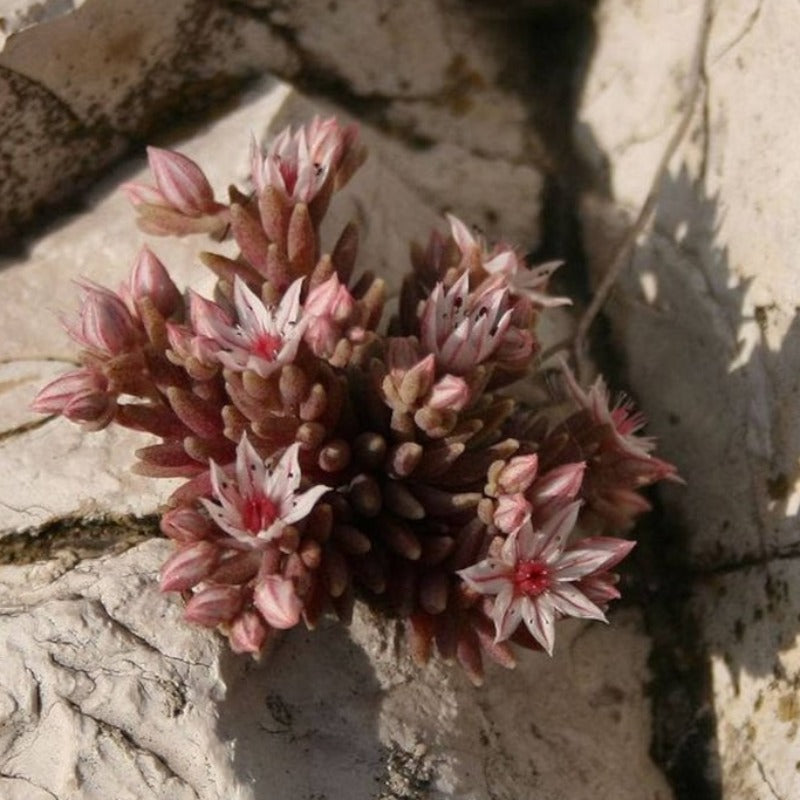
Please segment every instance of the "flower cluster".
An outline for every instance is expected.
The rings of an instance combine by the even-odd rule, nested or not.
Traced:
[[[640,488],[676,474],[672,466],[651,455],[652,441],[636,435],[643,421],[626,402],[613,406],[602,380],[585,392],[564,367],[564,402],[558,411],[522,407],[508,387],[536,369],[538,315],[567,301],[546,292],[555,263],[530,269],[518,252],[504,243],[491,248],[453,216],[447,236],[434,231],[426,248],[415,247],[396,316],[383,324],[384,284],[369,272],[356,273],[358,230],[348,224],[328,249],[321,242],[320,226],[331,200],[365,158],[357,129],[317,118],[309,126],[282,132],[265,153],[252,144],[252,191],[231,190],[228,203],[218,202],[201,168],[182,154],[149,149],[153,185],[127,184],[142,230],[160,236],[207,232],[214,238],[232,237],[239,249],[236,258],[204,252],[201,260],[218,276],[213,298],[178,290],[154,252],[143,248],[118,292],[84,281],[79,313],[64,326],[81,348],[81,366],[43,387],[33,405],[41,413],[61,415],[94,431],[113,423],[153,435],[158,440],[137,450],[135,470],[143,475],[184,479],[161,514],[161,529],[176,545],[161,574],[162,589],[183,594],[186,620],[223,631],[236,652],[259,652],[277,631],[315,622],[328,610],[347,620],[356,598],[405,622],[411,654],[424,663],[435,647],[443,657],[456,659],[476,683],[482,679],[484,656],[512,667],[512,644],[553,653],[556,622],[565,617],[605,620],[606,606],[619,595],[613,570],[634,544],[609,534],[627,529],[647,506]]]

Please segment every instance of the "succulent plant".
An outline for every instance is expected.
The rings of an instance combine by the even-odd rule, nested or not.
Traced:
[[[518,402],[513,386],[541,370],[536,325],[539,314],[569,301],[547,294],[554,263],[530,268],[515,249],[502,243],[491,249],[452,215],[447,236],[435,230],[425,248],[415,247],[395,317],[384,320],[384,283],[369,272],[357,272],[358,231],[348,224],[328,251],[320,240],[320,225],[329,203],[366,156],[355,127],[317,118],[304,128],[283,131],[265,152],[251,145],[252,192],[231,189],[227,205],[217,201],[201,168],[182,154],[149,148],[154,185],[125,185],[144,231],[158,235],[204,234],[236,240],[237,258],[204,252],[200,258],[217,276],[213,299],[179,291],[160,260],[146,247],[137,256],[129,278],[117,292],[85,281],[78,316],[65,327],[82,348],[81,365],[43,388],[32,406],[41,413],[60,414],[92,431],[116,424],[154,435],[159,441],[137,450],[137,473],[185,479],[162,512],[161,529],[177,548],[162,569],[161,588],[184,594],[187,621],[222,630],[236,652],[259,652],[278,630],[315,623],[328,610],[347,620],[356,599],[404,622],[411,653],[423,663],[433,651],[458,660],[475,683],[483,677],[483,656],[513,667],[511,643],[552,653],[555,622],[567,616],[604,620],[607,603],[619,596],[613,570],[634,544],[609,534],[627,529],[648,506],[639,489],[675,475],[675,468],[652,455],[653,441],[636,434],[644,421],[626,402],[613,406],[602,380],[584,392],[564,365],[564,403],[536,408]]]

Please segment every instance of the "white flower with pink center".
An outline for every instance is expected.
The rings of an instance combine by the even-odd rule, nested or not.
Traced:
[[[495,595],[491,616],[494,622],[497,642],[509,639],[522,621],[536,640],[549,655],[553,653],[555,620],[567,616],[606,621],[603,611],[576,584],[590,577],[597,577],[621,560],[634,546],[634,542],[608,537],[585,538],[565,550],[566,541],[576,524],[580,503],[575,501],[558,512],[538,531],[529,521],[504,541],[499,558],[488,558],[458,573],[473,590],[485,595]]]
[[[262,377],[268,377],[280,367],[293,362],[305,330],[305,322],[301,317],[300,293],[303,279],[299,278],[290,285],[277,307],[266,307],[259,297],[237,276],[234,283],[234,301],[238,324],[228,324],[223,313],[199,310],[194,321],[197,332],[216,341],[220,348],[216,354],[217,359],[227,368],[237,371],[252,370]],[[206,300],[206,305],[213,306],[210,302]]]
[[[437,283],[422,309],[420,321],[421,329],[421,340],[426,350],[434,355],[441,370],[456,375],[467,374],[479,364],[491,357],[504,341],[511,324],[512,310],[508,308],[508,289],[499,282],[479,295],[469,293],[469,275],[465,272],[449,289],[445,289],[441,282]]]
[[[347,148],[353,145],[357,134],[354,126],[341,127],[334,117],[323,119],[315,117],[309,125],[301,127],[293,134],[290,126],[285,128],[272,143],[264,157],[255,141],[251,144],[251,171],[253,182],[259,194],[269,185],[276,187],[293,203],[310,203],[324,185],[330,173],[337,169]]]
[[[530,269],[521,257],[508,245],[498,244],[491,252],[487,252],[483,237],[474,235],[463,222],[449,213],[447,217],[451,227],[451,234],[466,261],[478,260],[485,271],[493,276],[504,276],[514,291],[526,297],[534,304],[541,307],[554,307],[571,304],[570,298],[550,296],[546,289],[550,277],[563,262],[553,260]]]
[[[279,537],[285,527],[306,517],[322,495],[329,491],[329,486],[316,485],[304,492],[298,492],[302,477],[298,458],[299,444],[292,444],[276,462],[264,462],[244,434],[238,446],[234,474],[230,475],[212,460],[210,464],[212,491],[217,503],[207,499],[201,501],[215,523],[245,548],[263,548]]]

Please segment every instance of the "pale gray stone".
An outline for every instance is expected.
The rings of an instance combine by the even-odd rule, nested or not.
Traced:
[[[794,136],[800,75],[791,56],[800,20],[795,5],[754,2],[714,3],[702,67],[701,93],[688,130],[660,187],[654,223],[643,235],[607,309],[634,390],[661,441],[660,452],[676,463],[687,484],[664,490],[664,531],[683,563],[709,666],[724,798],[790,798],[800,793],[793,697],[797,687],[798,619],[794,587],[800,579],[798,511],[800,504],[800,341],[797,323],[800,294],[796,265],[800,234],[800,219],[794,189],[800,179],[800,165]],[[582,122],[609,160],[613,199],[632,217],[643,202],[668,139],[679,123],[703,4],[678,0],[662,3],[607,0],[600,7],[599,43],[581,112]],[[620,230],[619,217],[595,196],[583,202],[589,252],[598,271],[608,262],[611,241]]]
[[[462,154],[504,161],[505,169],[529,170],[547,158],[538,125],[531,125],[532,99],[537,90],[518,75],[514,65],[527,62],[526,39],[514,39],[519,20],[451,0],[375,3],[368,0],[249,3],[184,0],[165,4],[159,0],[92,0],[43,4],[14,0],[6,13],[6,39],[0,42],[0,181],[5,189],[0,201],[0,239],[7,239],[38,212],[68,198],[126,150],[169,119],[221,105],[245,79],[268,71],[316,92],[332,95],[399,139],[421,146],[451,148],[433,160],[443,163]],[[480,208],[478,224],[495,220],[493,209]],[[529,11],[515,10],[524,29]]]

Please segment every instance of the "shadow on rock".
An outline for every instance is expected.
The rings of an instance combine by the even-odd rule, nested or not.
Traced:
[[[377,793],[383,770],[383,754],[377,731],[377,717],[381,701],[380,689],[365,653],[350,638],[345,627],[332,620],[324,620],[314,632],[295,630],[284,636],[262,663],[228,654],[222,664],[222,679],[229,690],[219,706],[218,734],[222,740],[232,743],[232,766],[242,785],[252,785],[255,799],[292,798],[299,800],[344,800],[372,797]]]
[[[658,529],[644,555],[645,603],[654,644],[655,755],[671,776],[678,798],[721,797],[717,709],[726,704],[720,685],[720,667],[728,673],[732,698],[738,698],[742,682],[784,680],[793,685],[781,660],[800,632],[797,508],[791,506],[791,492],[799,477],[800,429],[793,401],[800,387],[800,321],[795,310],[789,324],[779,299],[761,306],[752,297],[763,297],[757,277],[742,278],[718,242],[722,210],[685,168],[662,182],[653,229],[637,250],[609,309],[617,352],[627,353],[627,379],[650,420],[649,431],[660,439],[659,454],[676,464],[687,485],[668,487],[659,493]],[[758,696],[749,711],[757,711],[764,697]]]

